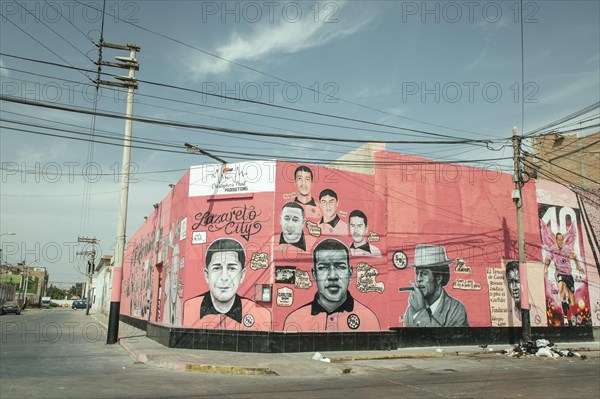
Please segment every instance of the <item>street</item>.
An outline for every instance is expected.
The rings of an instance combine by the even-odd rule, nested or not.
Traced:
[[[135,362],[120,345],[106,345],[106,330],[91,316],[86,316],[83,310],[59,309],[42,310],[32,309],[18,315],[5,315],[0,318],[1,359],[0,364],[0,395],[1,399],[16,398],[208,398],[216,397],[241,398],[430,398],[579,398],[596,397],[600,389],[600,365],[597,351],[585,361],[578,358],[528,358],[516,359],[498,355],[439,358],[371,360],[347,362],[348,374],[323,374],[310,377],[250,376],[173,371]],[[128,331],[120,331],[121,336],[127,335]]]

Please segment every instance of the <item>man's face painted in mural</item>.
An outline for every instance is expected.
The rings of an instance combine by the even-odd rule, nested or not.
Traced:
[[[441,277],[436,277],[433,272],[429,269],[425,268],[416,268],[415,271],[416,283],[417,287],[421,292],[426,300],[433,297],[437,294],[439,288],[441,288],[440,283]]]
[[[556,242],[559,249],[562,249],[564,245],[564,239],[563,235],[559,233],[559,234],[556,235]]]
[[[237,252],[233,251],[225,251],[215,253],[204,271],[205,277],[214,300],[221,302],[227,302],[233,299],[236,294],[239,287],[245,276],[245,270],[239,261]]]
[[[358,216],[354,216],[349,219],[350,225],[349,224],[350,233],[354,242],[356,247],[366,244],[367,229],[367,225],[365,223],[363,218]]]
[[[510,293],[514,300],[516,305],[520,308],[520,278],[518,270],[509,270],[507,274],[507,282]]]
[[[341,250],[319,250],[316,255],[316,263],[312,271],[315,280],[317,285],[319,296],[319,303],[328,311],[336,309],[340,305],[346,300],[348,287],[352,274],[352,268],[348,261],[346,253]]]
[[[301,209],[289,207],[283,207],[280,221],[284,238],[287,243],[297,243],[301,239],[304,222],[303,214]]]
[[[338,200],[332,196],[326,195],[320,199],[320,207],[323,214],[324,219],[326,222],[330,221],[334,219],[336,215],[338,204]]]
[[[295,182],[296,188],[299,194],[303,196],[310,196],[311,194],[313,184],[311,174],[305,171],[298,171],[295,176]]]

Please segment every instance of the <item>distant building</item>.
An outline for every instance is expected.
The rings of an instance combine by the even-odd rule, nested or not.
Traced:
[[[92,305],[92,309],[97,310],[103,313],[108,314],[111,299],[112,277],[112,256],[108,255],[105,255],[101,257],[95,269],[96,275],[93,279],[92,288],[92,296],[93,300]]]

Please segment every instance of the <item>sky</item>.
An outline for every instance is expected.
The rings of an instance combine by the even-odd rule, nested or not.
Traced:
[[[278,159],[312,163],[332,161],[362,144],[308,140],[311,136],[363,140],[490,140],[489,144],[387,144],[387,149],[434,160],[460,162],[479,160],[478,166],[510,171],[512,152],[509,139],[513,125],[525,134],[595,103],[600,99],[600,1],[289,1],[106,1],[103,34],[105,43],[140,45],[138,82],[133,115],[196,125],[306,137],[297,139],[228,134],[219,131],[133,122],[133,135],[137,142],[131,153],[132,170],[127,225],[129,238],[189,167],[213,161],[205,156],[187,153],[183,143],[191,143],[229,162],[251,159]],[[93,111],[125,114],[126,91],[102,86],[97,97],[94,83],[104,1],[28,1],[2,0],[0,10],[0,95],[0,156],[2,177],[0,198],[2,263],[47,267],[51,283],[68,285],[84,280],[84,258],[76,253],[90,250],[89,245],[76,243],[79,236],[98,239],[97,254],[112,255],[116,236],[124,120],[90,115]],[[125,50],[103,49],[103,61],[130,55]],[[128,70],[104,67],[104,80],[116,81],[110,74],[126,75]],[[573,123],[598,115],[598,108],[560,128],[590,125]],[[60,105],[65,111],[39,105]],[[580,136],[598,129],[582,129]]]

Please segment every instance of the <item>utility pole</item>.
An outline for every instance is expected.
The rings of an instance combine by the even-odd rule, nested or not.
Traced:
[[[99,59],[97,63],[99,67],[103,65],[113,67],[129,69],[129,76],[114,76],[121,82],[103,81],[98,77],[95,83],[105,85],[126,88],[128,89],[122,163],[121,174],[120,202],[116,238],[111,300],[108,325],[107,344],[113,344],[117,342],[118,336],[123,267],[126,239],[126,229],[130,168],[131,140],[134,91],[138,86],[134,71],[139,70],[139,64],[135,55],[141,50],[140,46],[133,44],[122,45],[107,43],[101,38],[99,45]],[[107,62],[101,60],[102,48],[107,48],[130,51],[129,57],[114,57],[122,63]]]
[[[77,252],[77,255],[84,255],[89,256],[87,263],[87,296],[86,315],[89,315],[89,312],[91,304],[91,297],[92,281],[95,262],[96,249],[95,247],[98,242],[97,238],[78,237],[78,242],[93,244],[93,248],[91,251]]]
[[[517,213],[518,256],[519,258],[519,275],[521,283],[521,301],[522,323],[522,339],[525,343],[531,340],[531,331],[529,307],[527,277],[525,247],[524,227],[523,214],[522,187],[524,183],[522,178],[521,161],[521,138],[518,133],[518,129],[513,126],[512,133],[514,170],[513,181],[515,184],[515,189],[512,194],[512,198],[515,204]]]
[[[22,308],[26,308],[25,307],[27,300],[28,280],[29,278],[27,265],[23,262],[24,267],[24,271],[23,290],[23,300],[21,306]]]

